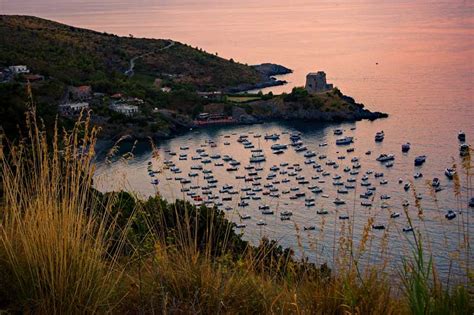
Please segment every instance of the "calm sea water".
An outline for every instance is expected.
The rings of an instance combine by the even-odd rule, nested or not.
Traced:
[[[240,174],[251,153],[235,142],[238,134],[251,132],[264,133],[301,131],[307,147],[336,161],[338,154],[332,129],[340,127],[356,138],[355,147],[356,151],[340,162],[341,166],[336,172],[343,175],[342,167],[354,156],[361,157],[362,173],[368,169],[383,170],[390,184],[378,186],[373,209],[362,209],[359,198],[349,194],[345,199],[353,202],[337,208],[332,204],[335,194],[331,179],[322,185],[331,197],[324,200],[317,197],[317,208],[306,209],[302,200],[295,202],[285,197],[275,200],[263,200],[274,208],[291,210],[295,213],[292,221],[280,222],[278,215],[266,216],[267,226],[258,229],[255,224],[260,217],[256,201],[243,211],[253,216],[245,232],[246,237],[254,240],[265,234],[279,240],[284,245],[295,247],[300,234],[307,255],[321,262],[333,260],[332,244],[338,240],[341,224],[335,213],[349,213],[355,229],[354,234],[359,235],[368,218],[373,216],[376,222],[390,225],[389,247],[396,261],[408,250],[408,239],[400,230],[406,223],[406,219],[389,220],[389,211],[380,208],[380,193],[390,194],[393,211],[400,211],[404,199],[410,199],[410,213],[416,217],[412,192],[406,193],[398,183],[398,178],[413,180],[413,172],[422,171],[424,179],[414,180],[417,191],[423,194],[424,222],[415,219],[415,225],[427,232],[441,270],[446,272],[449,268],[447,252],[457,248],[463,234],[471,232],[474,225],[465,223],[472,214],[465,211],[455,220],[447,222],[444,218],[446,209],[466,207],[466,198],[458,201],[453,192],[453,184],[444,177],[443,169],[458,161],[457,131],[465,130],[469,143],[474,139],[474,35],[474,3],[470,1],[329,1],[283,0],[243,1],[193,0],[182,1],[124,0],[97,1],[87,0],[2,0],[0,4],[0,12],[4,14],[30,14],[82,27],[119,34],[158,38],[171,38],[244,63],[276,62],[294,69],[294,74],[283,77],[290,82],[287,86],[272,88],[274,92],[288,91],[294,86],[303,85],[306,72],[325,70],[329,81],[371,109],[390,113],[389,119],[334,125],[314,123],[281,123],[208,129],[190,133],[159,144],[163,159],[169,159],[163,151],[167,148],[178,151],[179,146],[190,146],[193,150],[210,139],[217,143],[217,148],[206,148],[209,153],[230,154],[242,163]],[[146,196],[155,193],[145,167],[151,156],[145,144],[137,148],[137,158],[128,164],[99,165],[99,174],[109,176],[100,183],[104,189],[110,189],[124,178],[130,188]],[[302,164],[304,175],[309,179],[315,170],[303,164],[304,158],[290,149],[279,157],[267,152],[266,173],[271,165],[285,161]],[[222,169],[211,165],[219,186],[227,183],[239,187],[246,185]],[[430,197],[425,181],[436,176],[441,178],[445,189],[437,194],[438,204]],[[163,177],[159,192],[169,198],[180,197],[180,187],[174,180],[167,182]],[[374,160],[376,155],[383,152],[397,154],[394,167],[387,170]],[[383,232],[372,232],[373,250],[366,260],[377,261]],[[319,227],[324,219],[324,229],[310,232],[296,232],[295,225],[313,224]],[[429,157],[421,169],[413,168],[413,158],[421,153]],[[385,130],[386,138],[382,144],[374,144],[373,135],[380,130]],[[409,141],[413,149],[406,155],[401,155],[400,144]],[[314,212],[321,207],[326,207],[332,214],[323,218]],[[178,163],[186,175],[193,161]],[[233,134],[230,146],[224,146],[223,134]],[[262,139],[260,145],[268,152],[270,144]],[[236,212],[230,211],[229,218],[238,220]],[[317,147],[320,142],[329,142],[328,147]],[[372,156],[364,156],[365,150],[373,150]],[[464,195],[472,196],[472,191],[465,191]],[[362,190],[358,182],[357,195]]]

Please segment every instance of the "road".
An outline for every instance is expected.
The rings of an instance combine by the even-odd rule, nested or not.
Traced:
[[[135,57],[130,60],[130,66],[128,70],[126,70],[124,74],[130,77],[132,77],[134,74],[134,69],[136,60],[137,60],[140,58],[142,58],[155,52],[158,52],[166,50],[174,46],[175,44],[175,42],[171,40],[170,40],[168,45],[158,50],[153,52],[149,52]]]

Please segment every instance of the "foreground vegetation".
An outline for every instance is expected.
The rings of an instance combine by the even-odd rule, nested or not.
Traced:
[[[397,279],[378,266],[361,268],[356,258],[364,246],[364,237],[358,248],[353,248],[350,237],[339,242],[345,253],[331,269],[295,259],[291,250],[281,248],[274,242],[263,239],[257,248],[246,243],[233,231],[234,225],[226,220],[222,212],[204,207],[198,208],[181,201],[169,203],[156,196],[145,201],[125,192],[102,194],[93,189],[95,145],[98,130],[90,126],[88,118],[79,120],[70,131],[61,132],[56,128],[51,138],[44,132],[33,108],[27,114],[28,133],[22,141],[12,145],[2,138],[1,152],[2,200],[0,214],[0,309],[10,312],[57,313],[230,313],[401,314],[470,314],[474,311],[472,293],[468,289],[473,279],[449,285],[441,282],[422,244],[421,234],[415,236],[412,256],[407,258]]]

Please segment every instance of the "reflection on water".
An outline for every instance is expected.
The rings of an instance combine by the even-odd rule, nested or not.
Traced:
[[[371,253],[362,258],[367,261],[376,262],[382,260],[382,254],[393,255],[390,260],[395,263],[411,250],[409,245],[412,235],[401,230],[408,225],[402,204],[409,200],[408,213],[413,220],[415,229],[424,231],[435,255],[441,272],[447,272],[449,257],[444,253],[457,249],[466,229],[473,229],[465,223],[473,220],[472,214],[462,210],[467,208],[467,200],[455,198],[453,183],[444,176],[444,168],[460,162],[457,132],[445,138],[446,142],[428,146],[413,135],[400,138],[384,129],[386,136],[383,142],[375,143],[373,135],[387,124],[383,120],[376,122],[364,122],[336,124],[292,123],[269,123],[260,125],[213,128],[191,132],[173,139],[159,143],[160,162],[151,158],[148,144],[140,144],[136,150],[136,159],[126,164],[119,162],[107,166],[100,163],[96,182],[101,190],[110,190],[122,188],[121,178],[126,179],[127,187],[145,196],[152,195],[157,191],[168,199],[185,198],[192,200],[182,188],[208,185],[202,172],[190,169],[194,165],[201,165],[217,179],[216,188],[211,189],[211,195],[219,196],[218,203],[227,194],[218,192],[225,185],[232,185],[238,194],[229,196],[232,200],[222,202],[221,209],[229,207],[233,210],[226,211],[227,217],[237,223],[245,223],[244,237],[256,243],[263,235],[279,240],[282,245],[295,248],[299,237],[302,242],[304,253],[296,251],[320,262],[333,262],[333,246],[350,226],[353,230],[355,246],[358,246],[362,232],[369,219],[373,219],[375,224],[385,225],[388,239],[384,239],[385,231],[371,230]],[[316,152],[317,156],[311,158],[331,175],[324,176],[310,164],[305,164],[304,152],[297,152],[291,146],[281,155],[272,154],[271,145],[278,143],[289,144],[289,133],[301,132],[303,142],[308,149]],[[256,165],[264,169],[257,173],[262,179],[249,182],[235,177],[246,176],[253,170],[245,170],[252,152],[236,141],[241,134],[247,134],[254,147],[263,149],[267,161]],[[174,175],[169,169],[155,176],[161,181],[158,186],[152,185],[147,168],[148,161],[153,161],[153,169],[158,169],[165,160],[172,160],[182,172]],[[240,190],[245,187],[254,188],[254,182],[260,182],[263,190],[256,193],[260,200],[247,199],[249,206],[239,208],[240,197],[248,194]],[[293,171],[287,166],[273,172],[269,168],[287,162],[290,166],[296,163],[303,169],[296,176],[304,176],[309,184],[299,184],[295,177],[288,175]],[[350,177],[356,177],[355,189],[349,189],[347,194],[339,194],[333,180],[337,174],[345,184]],[[334,128],[342,128],[345,135],[354,137],[355,143],[350,146],[335,146]],[[368,189],[361,186],[363,176],[368,170],[372,170],[368,180],[376,190],[373,197],[362,199],[359,195]],[[221,166],[214,166],[215,162],[222,162],[223,155],[229,155],[241,163],[236,172],[227,172],[228,162]],[[394,167],[386,167],[375,159],[382,153],[395,153]],[[343,170],[347,166],[352,168],[354,156],[358,158],[361,166],[359,175],[351,175]],[[274,183],[280,197],[274,198],[263,194],[264,185]],[[281,133],[281,139],[276,142],[253,137],[257,134],[264,134]],[[435,194],[430,184],[433,177],[440,177],[442,190]],[[414,166],[414,157],[427,154],[427,162],[420,167]],[[291,199],[295,192],[282,193],[296,187],[307,195],[303,198]],[[280,212],[286,210],[294,212],[290,221],[280,221]],[[421,205],[423,212],[422,221],[415,203],[416,194],[422,195]],[[260,205],[269,205],[275,215],[263,215],[259,209]],[[449,222],[444,216],[449,208],[456,211],[457,218]],[[411,150],[407,153],[401,153],[401,143],[411,141]],[[307,187],[316,185],[323,189],[323,193],[313,195]],[[204,150],[208,155],[199,160],[191,159],[197,156],[196,149]],[[337,196],[347,201],[345,205],[336,206],[333,202]],[[305,207],[305,198],[315,198],[315,206]],[[380,253],[381,243],[385,240],[388,245],[387,253]],[[191,183],[183,185],[176,178],[190,178]],[[330,159],[340,166],[336,169],[325,164]],[[200,188],[190,190],[207,199]],[[361,206],[362,201],[372,201],[372,207]],[[328,215],[318,215],[317,210],[328,209]],[[240,217],[245,214],[251,215],[252,219],[242,221]],[[462,196],[472,195],[463,185]],[[303,227],[316,226],[315,231],[304,231]],[[349,215],[349,221],[340,220],[339,215]],[[394,211],[402,215],[398,218],[389,218]],[[390,195],[390,200],[380,200],[382,194]],[[187,154],[187,160],[179,160],[179,154]],[[383,172],[383,177],[375,179],[375,172]],[[408,181],[412,184],[407,192],[403,187]],[[198,177],[188,177],[189,172],[198,172]],[[276,178],[266,179],[269,173],[276,173]],[[413,178],[418,171],[424,176],[418,179]],[[263,220],[267,225],[257,226],[258,220]],[[210,164],[202,164],[203,159],[211,159]],[[219,159],[209,158],[214,154],[221,155]],[[379,184],[382,179],[388,180],[388,184]],[[354,152],[346,152],[349,147],[354,147]],[[320,155],[326,155],[327,159],[319,160]],[[178,153],[173,157],[167,150]],[[209,141],[217,145],[211,148]],[[321,147],[320,142],[329,144]],[[371,155],[364,154],[370,149]],[[179,150],[187,146],[189,150]],[[282,174],[279,170],[288,170]],[[401,177],[403,184],[398,183]]]

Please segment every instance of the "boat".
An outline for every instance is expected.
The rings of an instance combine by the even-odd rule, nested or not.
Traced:
[[[458,140],[461,141],[465,141],[466,137],[465,133],[463,131],[459,131],[458,136]]]
[[[356,150],[353,148],[349,148],[345,151],[348,153],[354,152]]]
[[[340,138],[336,140],[336,145],[347,145],[353,143],[354,138],[352,137],[342,137],[344,138]]]
[[[366,155],[371,155],[372,152],[369,150],[370,151],[366,151],[365,154]]]
[[[393,213],[389,216],[392,218],[396,218],[400,217],[400,213],[396,212],[394,213]]]
[[[384,139],[384,132],[382,131],[378,132],[377,132],[375,136],[375,141],[378,142],[382,142]]]
[[[405,227],[401,230],[403,230],[403,232],[412,232],[413,231],[413,227],[407,226],[409,227]]]
[[[372,202],[368,201],[361,201],[361,206],[367,207],[371,207],[372,206]]]
[[[310,158],[316,156],[316,155],[317,154],[312,151],[307,151],[306,153],[305,151],[304,157],[306,158]]]
[[[274,149],[273,154],[277,154],[277,155],[285,153],[284,152],[284,150],[275,150]]]
[[[305,202],[305,206],[307,207],[311,207],[315,206],[315,202],[313,201],[309,201],[311,202]]]
[[[328,210],[322,209],[318,210],[315,212],[319,215],[325,215],[329,213]]]
[[[251,219],[251,216],[247,214],[244,214],[240,216],[240,219],[243,220],[247,220]]]
[[[340,215],[339,218],[341,220],[348,220],[349,219],[349,215]]]
[[[460,156],[462,157],[469,156],[470,154],[470,148],[468,144],[461,144],[459,149],[460,151]]]
[[[266,134],[264,138],[266,140],[278,140],[280,137],[280,135],[276,134],[269,134],[271,135]]]
[[[419,172],[418,172],[414,174],[414,178],[417,179],[424,177],[423,176],[423,174]]]
[[[405,183],[404,188],[405,191],[408,191],[409,190],[411,186],[410,183]]]
[[[256,223],[258,227],[259,226],[265,226],[268,224],[262,220],[260,220]]]
[[[314,230],[317,228],[314,226],[305,226],[304,229],[306,231]]]
[[[378,230],[384,230],[385,228],[385,226],[381,224],[373,224],[372,227],[373,229]]]
[[[387,200],[392,198],[390,196],[386,194],[382,194],[380,197],[381,200]]]
[[[297,152],[302,152],[307,150],[307,147],[303,145],[296,147],[295,150]]]
[[[469,202],[469,204],[468,202],[469,207],[474,207],[474,197],[472,197]]]
[[[424,155],[420,155],[422,156],[417,156],[414,161],[414,165],[416,166],[420,166],[425,163],[426,159],[426,156]]]
[[[343,134],[343,130],[341,129],[336,129],[333,131],[334,135],[342,135]]]
[[[453,168],[446,168],[445,170],[445,174],[449,179],[453,179],[456,173],[455,169]]]
[[[264,215],[273,215],[274,213],[274,211],[272,210],[266,209],[268,210],[263,210],[261,213]]]
[[[337,205],[342,205],[346,203],[343,199],[337,198],[336,197],[333,203]]]
[[[410,150],[410,143],[408,142],[404,144],[402,144],[402,152],[406,153],[407,152]]]
[[[264,162],[266,159],[264,155],[262,154],[252,154],[252,156],[250,158],[250,163],[257,163]]]
[[[271,147],[272,150],[282,150],[287,149],[287,145],[283,144],[273,144]]]
[[[380,162],[393,161],[395,158],[396,157],[392,154],[381,154],[379,156],[376,160]]]
[[[445,214],[445,218],[449,220],[451,220],[455,218],[456,216],[455,212],[452,210],[447,210],[449,211]]]
[[[285,210],[281,212],[280,215],[283,216],[292,216],[293,214],[291,211]]]
[[[280,220],[283,221],[287,221],[291,219],[290,216],[280,216]]]

